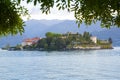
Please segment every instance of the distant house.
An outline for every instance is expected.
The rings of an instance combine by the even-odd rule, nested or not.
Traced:
[[[109,41],[107,40],[100,40],[100,43],[105,44],[109,43]]]
[[[96,45],[97,41],[97,37],[95,36],[91,36],[90,38]]]
[[[63,36],[65,35],[61,36],[62,39],[66,39],[67,37],[68,36]]]
[[[33,38],[29,38],[24,40],[23,39],[22,46],[31,45],[36,43],[41,39],[37,37]]]
[[[75,35],[79,33],[77,32],[75,33],[71,32],[67,32],[66,35]]]

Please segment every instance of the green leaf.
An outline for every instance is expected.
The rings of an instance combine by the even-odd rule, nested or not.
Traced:
[[[61,6],[60,5],[60,3],[55,6],[57,7]]]
[[[19,5],[21,2],[21,0],[18,0]]]
[[[34,5],[38,4],[37,3],[37,0],[34,0]]]
[[[31,2],[31,0],[27,0],[27,3]]]
[[[61,10],[61,6],[57,9],[60,10]]]

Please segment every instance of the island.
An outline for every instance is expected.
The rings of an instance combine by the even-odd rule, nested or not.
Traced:
[[[51,32],[47,32],[45,35],[47,36],[44,38],[37,38],[39,37],[24,39],[23,42],[22,41],[21,45],[16,45],[18,46],[8,48],[8,50],[18,50],[33,51],[35,50],[40,51],[59,51],[74,50],[92,50],[107,49],[113,49],[112,44],[112,39],[110,38],[107,40],[101,40],[96,37],[97,36],[93,36],[88,32],[84,32],[83,34],[77,33],[79,32],[75,33],[68,32],[64,34],[55,33]]]

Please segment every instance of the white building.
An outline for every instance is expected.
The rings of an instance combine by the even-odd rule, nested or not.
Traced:
[[[96,45],[97,41],[97,37],[95,36],[90,37],[90,38]]]

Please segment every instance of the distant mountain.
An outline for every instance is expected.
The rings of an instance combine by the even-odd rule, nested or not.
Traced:
[[[75,21],[73,20],[30,20],[25,22],[26,26],[24,27],[25,31],[22,36],[18,35],[14,36],[9,36],[0,38],[0,47],[2,47],[8,44],[11,44],[9,45],[13,46],[17,44],[20,44],[21,43],[23,39],[27,38],[38,37],[44,37],[46,32],[51,32],[62,33],[71,32],[76,33],[74,32],[84,33],[82,32],[87,31],[93,34],[94,35],[101,37],[99,38],[104,38],[104,39],[109,37],[110,33],[112,33],[110,34],[114,33],[112,37],[112,38],[116,38],[115,39],[115,40],[119,40],[120,38],[116,36],[116,37],[113,36],[116,35],[120,32],[118,29],[119,28],[113,28],[109,30],[100,27],[100,23],[99,22],[95,24],[93,24],[90,26],[86,26],[85,24],[81,24],[80,28],[79,29]],[[102,37],[103,36],[105,37]]]
[[[43,30],[44,34],[49,31],[50,32],[64,33],[69,32],[74,32],[72,33],[76,32],[83,33],[84,31],[91,32],[98,31],[107,30],[105,28],[101,28],[99,25],[99,23],[93,24],[90,26],[86,26],[85,24],[81,24],[81,25],[79,28],[75,21],[71,20],[65,20],[65,21],[58,24],[52,26],[44,31]]]
[[[38,20],[39,22],[45,25],[50,26],[61,23],[62,22],[64,22],[64,20],[56,20],[58,19],[49,20],[41,19],[43,20]],[[37,20],[32,20],[35,21]]]
[[[24,35],[25,35],[30,38],[33,37],[38,36],[38,37],[42,35],[40,35],[42,31],[43,32],[45,30],[49,28],[49,26],[45,25],[45,24],[38,20],[30,20],[25,23],[26,25],[24,29],[25,29]]]

